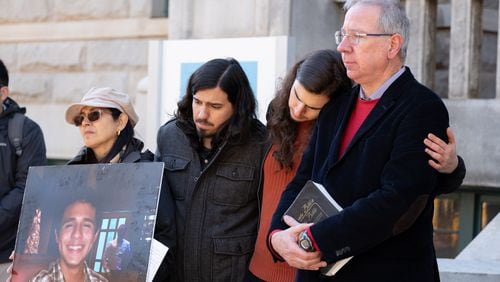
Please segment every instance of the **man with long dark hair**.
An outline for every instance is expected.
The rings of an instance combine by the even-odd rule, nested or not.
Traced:
[[[189,79],[185,95],[179,103],[175,118],[169,121],[159,129],[157,159],[165,163],[166,172],[164,181],[171,191],[175,200],[177,234],[176,273],[178,281],[241,281],[246,271],[254,246],[258,226],[262,162],[267,149],[265,127],[256,119],[256,102],[248,80],[242,68],[235,59],[213,59],[203,65],[193,73]]]

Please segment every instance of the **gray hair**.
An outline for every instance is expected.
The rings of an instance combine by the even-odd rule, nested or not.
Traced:
[[[401,35],[403,39],[403,44],[400,51],[399,56],[403,63],[406,59],[409,40],[409,34],[410,24],[404,8],[401,4],[399,0],[347,0],[344,5],[344,10],[346,11],[358,4],[373,5],[377,6],[381,8],[381,14],[379,20],[379,28],[385,33],[397,33]]]

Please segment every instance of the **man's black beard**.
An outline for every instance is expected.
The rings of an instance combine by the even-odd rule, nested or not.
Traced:
[[[195,126],[193,127],[196,131],[197,141],[197,146],[202,146],[204,137],[205,138],[212,138],[211,142],[213,147],[215,147],[223,141],[225,139],[230,137],[228,135],[227,137],[228,126],[230,119],[223,124],[219,127],[219,129],[214,132],[209,133],[205,130],[200,129]]]
[[[209,133],[207,134],[205,130],[203,130],[197,129],[197,133],[200,140],[204,138],[212,138],[216,136],[217,132]]]

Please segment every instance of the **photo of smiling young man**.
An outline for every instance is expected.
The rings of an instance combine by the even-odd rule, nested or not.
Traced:
[[[38,282],[59,281],[73,281],[108,282],[106,278],[89,268],[86,262],[86,258],[93,246],[98,236],[99,230],[97,226],[97,210],[93,204],[85,200],[77,200],[68,204],[64,210],[60,223],[55,233],[56,242],[58,247],[59,255],[59,259],[51,263],[48,269],[39,271],[30,281]]]

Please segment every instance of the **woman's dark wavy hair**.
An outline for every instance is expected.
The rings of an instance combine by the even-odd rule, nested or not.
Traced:
[[[290,170],[293,165],[294,144],[297,137],[297,122],[291,118],[288,103],[291,89],[295,80],[299,81],[304,87],[308,91],[318,95],[326,95],[332,98],[351,89],[352,85],[351,80],[347,77],[346,70],[341,59],[341,55],[337,51],[326,49],[316,51],[310,54],[292,66],[282,81],[280,86],[277,91],[275,97],[270,104],[267,115],[267,125],[269,136],[272,142],[279,145],[278,150],[274,152],[273,156],[280,164],[282,168]]]
[[[111,149],[108,153],[102,160],[98,162],[96,158],[93,151],[89,149],[90,152],[92,152],[89,157],[91,163],[108,163],[118,154],[122,151],[124,145],[128,145],[132,141],[134,134],[134,130],[132,125],[129,119],[126,125],[122,131],[113,145]],[[111,111],[112,118],[116,121],[119,117],[122,112],[120,110],[113,108],[105,108]]]
[[[179,126],[183,128],[190,139],[194,148],[200,147],[200,142],[193,119],[193,112],[192,108],[193,96],[200,90],[212,89],[218,87],[224,91],[228,96],[228,100],[233,106],[234,110],[234,114],[212,140],[213,147],[223,140],[235,143],[246,141],[251,136],[256,124],[256,101],[248,79],[238,61],[232,58],[225,59],[214,59],[207,62],[200,67],[190,76],[184,97],[178,103],[178,108],[175,114]]]

